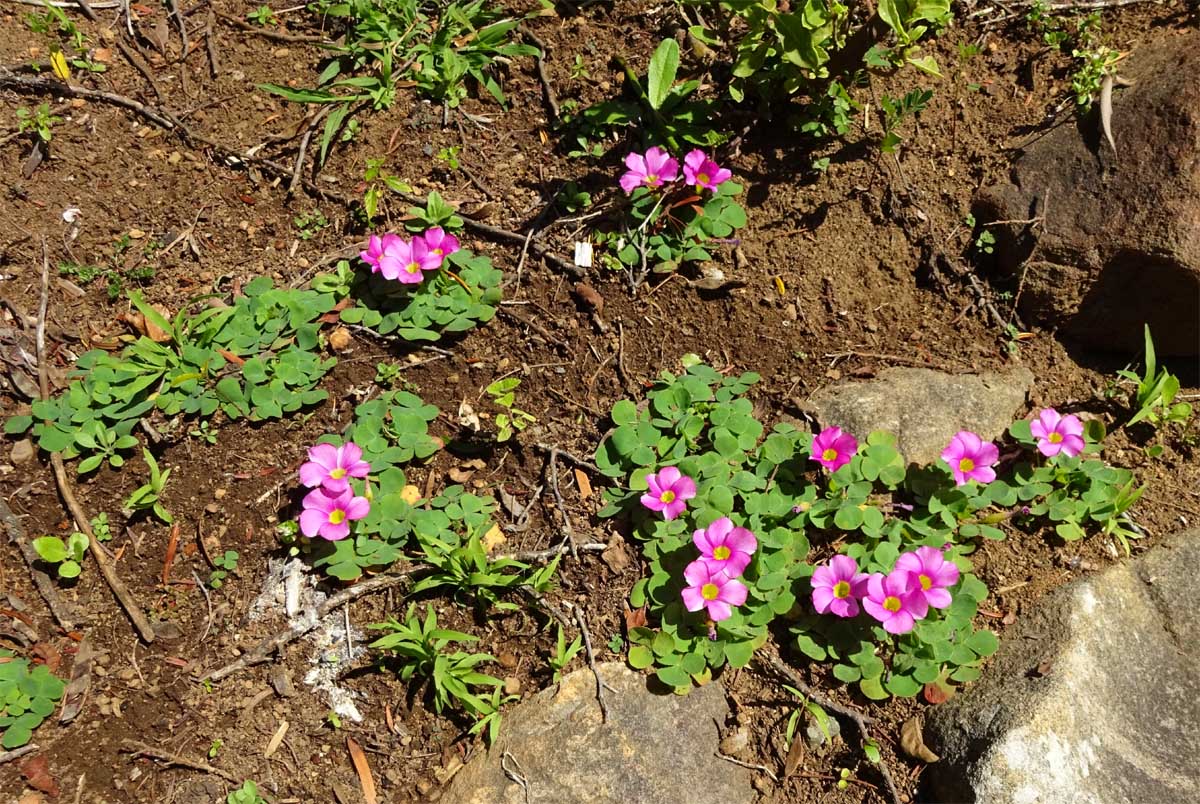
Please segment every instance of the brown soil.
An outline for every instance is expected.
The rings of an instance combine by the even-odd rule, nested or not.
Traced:
[[[195,682],[200,673],[224,664],[282,624],[245,618],[274,555],[276,518],[289,515],[291,478],[307,443],[347,423],[355,390],[369,387],[381,359],[413,360],[403,379],[443,413],[434,430],[448,440],[459,433],[453,415],[464,400],[490,413],[481,389],[502,373],[520,371],[520,401],[539,421],[508,446],[482,451],[481,493],[501,488],[535,505],[529,529],[508,537],[513,550],[547,548],[562,537],[553,499],[533,497],[546,472],[542,441],[586,457],[606,428],[603,412],[693,351],[718,367],[762,373],[753,398],[768,421],[797,412],[797,401],[825,383],[900,363],[967,372],[1021,362],[1038,376],[1033,401],[1113,417],[1124,409],[1104,396],[1114,371],[1137,356],[1096,354],[1037,330],[1012,353],[968,287],[936,265],[940,251],[965,266],[971,196],[1006,172],[1014,148],[1070,112],[1054,116],[1069,84],[1068,66],[1017,19],[1000,26],[955,25],[932,47],[946,77],[933,83],[908,70],[858,92],[901,94],[921,82],[937,90],[928,110],[906,128],[901,161],[879,154],[877,130],[854,129],[844,142],[813,152],[776,122],[756,123],[724,158],[748,185],[749,215],[739,267],[725,266],[744,286],[712,293],[676,277],[631,294],[621,277],[596,270],[586,280],[605,298],[602,320],[576,300],[571,280],[530,256],[496,320],[456,342],[449,354],[398,355],[389,345],[359,335],[325,383],[332,401],[307,416],[256,426],[223,424],[214,447],[189,438],[160,450],[173,475],[165,502],[181,524],[181,551],[164,586],[163,562],[170,529],[149,521],[121,522],[120,504],[147,472],[138,459],[119,473],[105,469],[77,485],[84,509],[113,516],[118,571],[145,609],[179,626],[180,638],[141,644],[93,565],[60,594],[89,619],[79,633],[61,634],[40,601],[15,545],[0,547],[0,587],[12,609],[22,602],[43,644],[66,656],[59,674],[67,674],[81,634],[100,652],[85,711],[68,727],[46,723],[35,736],[64,795],[78,802],[213,802],[231,788],[219,777],[133,758],[119,750],[129,738],[202,762],[219,739],[212,765],[236,779],[255,779],[278,801],[361,801],[345,738],[353,737],[366,751],[385,801],[434,800],[449,770],[481,748],[462,720],[435,716],[399,681],[364,664],[343,680],[361,695],[364,722],[330,726],[325,702],[299,683],[311,648],[298,642],[278,662],[297,684],[294,698],[267,694],[272,665],[249,670],[209,688]],[[141,285],[148,298],[171,309],[201,292],[230,290],[260,274],[298,283],[364,238],[346,207],[300,194],[291,197],[269,176],[243,170],[112,105],[43,99],[61,108],[50,160],[24,179],[27,137],[8,138],[0,148],[5,195],[0,202],[0,289],[9,311],[36,312],[42,235],[57,260],[155,269]],[[367,158],[387,154],[387,168],[423,192],[434,189],[466,207],[494,201],[492,223],[523,233],[561,182],[574,178],[598,197],[613,190],[617,150],[598,168],[566,157],[554,138],[532,61],[519,59],[504,74],[511,110],[474,97],[463,108],[492,121],[478,125],[403,93],[390,111],[364,115],[360,137],[334,151],[318,182],[341,194],[355,195]],[[181,66],[146,50],[161,98],[115,49],[107,71],[87,84],[168,108],[212,139],[242,151],[275,134],[291,134],[306,110],[253,89],[260,82],[313,81],[322,52],[311,45],[274,42],[218,21],[211,34],[219,63],[215,78],[202,47]],[[678,24],[670,9],[623,1],[590,6],[577,17],[535,19],[529,26],[554,51],[546,70],[559,98],[593,102],[621,83],[608,55],[621,52],[636,65]],[[1012,590],[988,599],[981,617],[1000,631],[1047,590],[1117,559],[1098,539],[1066,546],[1039,532],[983,546],[977,570],[990,587]],[[1145,458],[1146,433],[1116,431],[1106,456],[1134,469],[1150,487],[1134,512],[1149,534],[1138,550],[1200,514],[1194,431],[1169,435],[1161,458]],[[518,678],[524,695],[549,685],[550,633],[528,611],[480,620],[444,599],[436,601],[445,624],[479,634],[481,647],[516,659],[493,673]],[[852,739],[827,754],[810,753],[796,774],[777,785],[761,777],[764,802],[869,801],[880,782]],[[48,317],[51,356],[60,368],[95,342],[123,333],[124,302],[109,302],[101,280],[82,289],[54,281]],[[559,597],[583,604],[601,660],[617,658],[604,645],[624,627],[623,600],[641,570],[636,561],[617,573],[596,556],[564,561]],[[792,704],[776,682],[754,667],[724,677],[737,722],[752,729],[757,762],[779,772],[782,729]],[[0,466],[3,493],[31,536],[70,532],[47,462]],[[926,703],[867,704],[813,668],[808,678],[881,719],[878,735],[901,787],[913,792],[923,768],[896,755],[898,726]],[[1154,5],[1103,14],[1114,47],[1133,51],[1172,36],[1187,21],[1173,7]],[[46,58],[46,40],[29,31],[11,3],[0,18],[0,64]],[[208,576],[198,536],[241,553],[237,576],[206,597],[193,579]],[[596,497],[583,500],[564,469],[564,491],[576,533],[605,541],[615,526],[595,519]],[[352,604],[348,616],[359,627],[403,610],[401,598],[378,594]],[[465,458],[443,451],[411,480],[422,488],[440,489]],[[468,238],[510,276],[515,278],[520,248]],[[24,788],[17,762],[0,768],[0,800],[18,799]],[[317,209],[331,225],[300,241],[293,217]],[[108,45],[110,10],[93,24],[69,11],[93,42]],[[15,131],[15,108],[44,100],[5,94],[0,121]],[[68,243],[60,213],[71,205],[83,210],[79,236]],[[465,169],[448,172],[429,155],[456,145]],[[192,227],[195,243],[144,256],[146,243],[166,244]],[[305,11],[283,15],[292,34],[317,33]],[[832,780],[843,765],[865,781],[838,792]],[[296,137],[261,153],[291,163]],[[548,238],[569,255],[572,232],[560,224]],[[269,759],[263,749],[286,720],[287,736]],[[581,54],[591,78],[570,78],[575,53]],[[248,8],[219,0],[212,7],[240,17]],[[822,154],[832,159],[824,175],[807,167]],[[959,46],[979,41],[983,52],[964,59]],[[24,400],[6,396],[3,414],[19,412]],[[113,245],[125,234],[134,239],[122,253]],[[0,621],[0,645],[13,642]]]

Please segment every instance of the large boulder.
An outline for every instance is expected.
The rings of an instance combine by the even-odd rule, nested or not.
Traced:
[[[1039,225],[1015,224],[992,228],[998,239],[996,253],[1001,270],[1020,277],[1022,310],[1045,325],[1056,327],[1088,348],[1136,352],[1141,350],[1143,322],[1150,325],[1160,354],[1195,355],[1200,349],[1200,80],[1200,31],[1193,30],[1138,47],[1121,66],[1121,76],[1136,82],[1131,88],[1113,90],[1112,121],[1115,153],[1101,134],[1098,101],[1092,114],[1075,125],[1060,125],[1031,143],[1013,165],[1010,182],[983,190],[977,201],[977,217],[985,227],[988,221],[1021,221],[1043,217]]]
[[[926,728],[927,744],[943,758],[925,774],[934,801],[988,804],[1128,804],[1200,801],[1200,608],[1195,607],[1195,579],[1200,573],[1200,530],[1180,535],[1139,558],[1056,590],[1024,615],[978,683],[934,710]]]
[[[1019,413],[1033,384],[1033,373],[1025,367],[1017,367],[1006,371],[975,374],[951,374],[924,368],[889,368],[881,371],[874,380],[845,382],[819,389],[801,406],[814,415],[823,427],[837,426],[863,440],[872,431],[885,430],[897,436],[901,453],[909,463],[924,465],[936,462],[955,433],[964,429],[974,431],[987,440],[1000,436]]]
[[[684,696],[649,692],[645,677],[616,662],[598,665],[599,672],[611,689],[604,695],[610,717],[604,723],[596,697],[596,681],[587,668],[566,675],[558,686],[544,691],[505,714],[501,736],[488,752],[473,759],[454,779],[440,800],[444,804],[677,804],[749,804],[755,799],[750,771],[716,757],[720,726],[730,714],[722,687],[715,681]]]

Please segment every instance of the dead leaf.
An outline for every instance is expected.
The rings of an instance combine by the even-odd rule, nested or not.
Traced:
[[[574,286],[574,292],[583,304],[598,315],[602,314],[604,307],[605,301],[602,295],[596,290],[588,284],[580,282]]]
[[[574,474],[577,486],[579,490],[581,499],[586,500],[592,495],[592,489],[590,481],[585,473],[579,468],[574,468]]]
[[[91,666],[95,653],[86,637],[79,644],[71,671],[71,678],[64,691],[62,712],[58,721],[62,724],[67,724],[77,717],[81,710],[90,687],[91,679]]]
[[[475,473],[473,470],[464,469],[460,467],[452,467],[447,473],[450,480],[458,484],[464,484],[468,482]]]
[[[45,797],[41,794],[37,792],[28,792],[21,796],[20,799],[16,800],[16,804],[45,804]]]
[[[914,759],[927,763],[933,763],[939,761],[940,757],[931,751],[924,743],[920,718],[912,717],[903,724],[900,731],[900,748],[905,754]]]
[[[60,793],[59,785],[50,773],[48,759],[45,754],[37,754],[21,765],[21,772],[29,786],[48,795],[53,798],[57,798]]]
[[[365,754],[360,746],[350,737],[346,737],[346,743],[354,767],[359,778],[365,800],[369,804],[378,804],[373,777]]]
[[[165,56],[168,42],[169,42],[169,30],[166,18],[165,16],[160,16],[153,27],[148,27],[140,31],[145,37],[161,54]]]
[[[337,327],[328,334],[328,342],[332,350],[336,352],[343,352],[348,350],[352,343],[352,337],[350,331],[344,327]]]
[[[798,733],[793,736],[792,743],[786,756],[783,771],[784,778],[786,778],[796,771],[804,759],[806,754],[805,741],[802,735]]]
[[[52,644],[45,642],[38,642],[32,646],[31,652],[42,660],[45,665],[50,672],[56,674],[62,661],[62,655]]]
[[[601,554],[601,559],[614,574],[619,574],[632,563],[632,558],[626,546],[624,539],[619,535],[613,535],[610,539],[608,546]]]
[[[39,139],[34,142],[31,150],[23,164],[22,174],[25,179],[29,179],[33,174],[45,158],[45,146],[43,140]]]
[[[411,506],[416,504],[422,497],[420,489],[417,486],[409,484],[409,485],[404,486],[400,494],[401,498]]]
[[[171,570],[176,557],[180,532],[180,525],[177,520],[171,528],[168,544],[166,548],[163,566],[161,576],[162,584],[165,586],[169,583],[170,579]]]
[[[940,683],[935,681],[925,685],[923,691],[923,696],[926,701],[932,705],[938,705],[945,702],[954,695],[954,687]]]
[[[646,607],[643,606],[637,609],[631,609],[627,607],[624,612],[624,616],[627,633],[636,628],[643,627],[647,624]]]
[[[501,504],[504,508],[515,521],[521,520],[526,508],[515,496],[502,487],[498,489]]]
[[[478,432],[481,426],[479,418],[469,403],[463,400],[460,404],[458,412],[458,421],[460,426],[471,429],[474,432]]]
[[[507,540],[499,526],[494,523],[492,526],[482,538],[482,544],[486,552],[490,554],[500,546],[504,544]]]

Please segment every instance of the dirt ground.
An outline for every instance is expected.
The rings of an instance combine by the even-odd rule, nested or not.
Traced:
[[[462,435],[454,413],[463,401],[493,415],[482,388],[509,371],[522,377],[518,400],[538,421],[512,442],[469,455],[444,450],[412,474],[418,487],[437,490],[471,457],[486,461],[473,477],[481,495],[501,489],[534,506],[529,529],[508,536],[512,550],[540,550],[558,542],[563,527],[552,499],[534,496],[547,471],[542,442],[588,457],[608,426],[604,413],[692,351],[718,368],[762,374],[751,396],[769,422],[798,413],[798,403],[823,384],[902,364],[963,372],[1026,364],[1037,378],[1032,402],[1116,418],[1124,408],[1105,394],[1117,370],[1138,356],[1096,353],[1035,328],[1013,348],[965,284],[936,266],[939,251],[966,262],[972,195],[1005,175],[1016,148],[1071,113],[1068,60],[1045,46],[1020,15],[989,27],[966,18],[971,5],[933,45],[944,79],[903,71],[857,92],[901,94],[919,84],[936,90],[927,110],[908,125],[899,161],[878,152],[878,131],[855,126],[843,141],[814,149],[776,120],[722,120],[745,135],[719,153],[746,185],[749,217],[736,266],[731,248],[717,256],[738,286],[712,292],[675,276],[631,292],[621,275],[593,268],[585,279],[605,300],[599,314],[580,298],[573,279],[510,243],[466,237],[506,273],[505,302],[495,319],[439,352],[411,352],[359,333],[324,383],[332,400],[306,415],[260,425],[221,423],[215,446],[190,437],[154,450],[173,473],[165,502],[181,524],[180,552],[164,584],[163,563],[171,528],[143,519],[126,526],[117,512],[148,471],[139,459],[120,471],[104,468],[77,485],[82,507],[115,518],[114,566],[144,608],[178,626],[177,638],[141,643],[93,565],[59,594],[87,618],[76,634],[56,629],[15,546],[0,544],[0,616],[22,607],[44,659],[67,677],[82,635],[97,653],[86,708],[68,727],[48,722],[34,736],[66,801],[185,803],[223,801],[231,780],[254,779],[278,802],[360,802],[359,783],[345,745],[348,735],[366,750],[384,801],[435,800],[453,768],[483,747],[456,719],[436,716],[396,678],[363,661],[342,682],[362,695],[363,723],[329,724],[327,704],[300,683],[312,648],[297,642],[278,660],[207,687],[196,680],[280,628],[283,620],[246,617],[278,548],[273,527],[294,514],[289,493],[307,444],[347,423],[355,393],[370,386],[380,360],[408,361],[404,382],[442,412],[431,431],[450,442]],[[202,292],[227,293],[258,275],[299,284],[367,236],[346,206],[299,190],[253,166],[247,171],[200,142],[187,142],[117,105],[0,93],[0,290],[8,328],[37,313],[43,235],[54,260],[110,266],[150,300],[172,310]],[[433,189],[494,225],[525,234],[562,183],[573,179],[599,199],[614,194],[621,146],[599,164],[569,157],[553,129],[532,59],[518,59],[502,72],[509,110],[476,95],[462,105],[482,123],[403,92],[390,111],[366,114],[358,138],[335,149],[316,182],[337,195],[358,196],[367,158],[379,157],[420,195]],[[113,9],[97,7],[98,22],[66,10],[109,62],[87,85],[170,110],[196,132],[239,152],[268,141],[258,155],[292,164],[306,108],[255,90],[257,83],[314,82],[323,52],[312,43],[271,39],[215,16],[207,39],[201,33],[208,7],[241,19],[253,6],[214,0],[187,17],[201,46],[180,63],[177,39],[163,55],[139,43],[143,75],[110,44],[127,39]],[[643,66],[657,42],[681,24],[674,8],[620,0],[526,23],[552,52],[544,67],[560,101],[597,102],[621,86],[612,53]],[[980,615],[1000,633],[1047,590],[1118,559],[1098,538],[1068,545],[1037,532],[984,546],[976,570],[989,587],[1013,590],[988,599]],[[1147,433],[1116,431],[1105,454],[1109,461],[1134,469],[1149,488],[1133,512],[1149,535],[1136,551],[1200,516],[1195,425],[1168,438],[1161,457],[1145,457]],[[47,317],[50,359],[62,370],[81,352],[126,333],[124,298],[110,302],[103,283],[54,278]],[[438,605],[447,625],[475,633],[527,696],[548,685],[552,634],[526,611],[479,621],[443,600]],[[760,779],[764,802],[873,801],[880,781],[853,743],[811,755],[788,780]],[[618,572],[597,556],[564,562],[558,596],[583,604],[601,660],[618,658],[604,646],[624,628],[623,601],[642,570],[635,559]],[[788,702],[778,683],[753,667],[723,678],[738,722],[751,728],[756,762],[779,771]],[[0,454],[0,488],[30,537],[71,532],[45,454],[17,464]],[[1121,51],[1149,47],[1193,24],[1180,3],[1130,5],[1101,15],[1106,38]],[[929,705],[914,700],[871,705],[797,659],[810,681],[880,718],[884,753],[903,789],[915,792],[924,767],[897,754],[898,724]],[[48,40],[22,22],[29,8],[9,3],[0,10],[0,65],[46,60]],[[16,135],[16,109],[45,100],[59,115],[48,160],[24,177],[29,138]],[[602,542],[622,526],[596,519],[597,498],[584,499],[564,468],[564,494],[575,532]],[[196,543],[240,552],[237,574],[218,591],[200,586],[209,569]],[[400,595],[376,595],[350,604],[347,616],[359,628],[403,610]],[[123,753],[129,739],[199,762],[210,762],[217,775]],[[319,35],[318,20],[297,6],[274,31],[292,37]],[[0,767],[0,801],[17,800],[27,789],[17,761]],[[562,222],[544,238],[558,253],[569,254],[576,231]],[[328,225],[302,240],[294,218],[320,211]],[[275,694],[277,666],[296,682],[292,698]],[[68,242],[62,212],[79,208],[79,236]],[[863,781],[839,792],[832,780],[844,765]],[[0,617],[0,645],[30,652]],[[458,146],[461,169],[450,170],[431,155]],[[3,397],[3,415],[28,411],[16,392]],[[1008,314],[1013,288],[996,287],[995,302]],[[1172,365],[1195,394],[1195,366]],[[268,759],[263,749],[286,721],[286,736]],[[165,11],[141,6],[146,27]],[[824,174],[809,168],[822,155],[831,159]],[[576,53],[590,75],[571,76]]]

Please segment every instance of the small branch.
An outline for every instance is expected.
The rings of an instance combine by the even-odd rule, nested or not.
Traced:
[[[773,782],[778,783],[779,779],[770,769],[763,765],[750,763],[740,760],[717,751],[715,755],[719,758],[741,767],[762,772],[766,774]]]
[[[203,761],[190,759],[135,740],[125,739],[121,745],[121,750],[130,754],[134,757],[145,756],[172,765],[186,768],[218,776],[231,784],[239,785],[243,782],[242,778],[220,768],[215,767]]]
[[[760,663],[764,664],[822,707],[844,716],[853,722],[864,742],[869,739],[868,724],[874,720],[859,711],[837,704],[811,687],[792,669],[775,655],[768,658],[759,658]],[[881,756],[879,762],[874,764],[884,781],[893,804],[900,804],[904,801],[896,785],[886,762]]]
[[[29,744],[6,752],[0,753],[0,765],[10,762],[35,751],[39,749],[38,744]]]
[[[558,509],[563,521],[564,538],[560,548],[564,545],[569,545],[573,557],[578,558],[578,552],[572,524],[562,496],[560,491],[558,479],[558,466],[557,462],[558,452],[556,446],[550,449],[548,468],[550,485]]]
[[[533,444],[536,448],[544,452],[549,453],[554,450],[558,456],[577,466],[588,470],[597,475],[603,475],[599,468],[593,463],[579,457],[556,446],[540,442]]]
[[[560,116],[560,108],[553,89],[546,72],[544,61],[549,49],[542,40],[526,28],[521,27],[520,31],[527,40],[540,50],[535,59],[536,71],[544,92],[545,98],[551,113],[551,123],[556,123]]]
[[[116,573],[107,554],[96,538],[88,518],[71,489],[60,453],[51,452],[50,459],[59,493],[76,522],[76,527],[89,538],[89,550],[111,590],[134,624],[143,640],[149,643],[154,641],[155,635],[153,628],[127,588]],[[42,237],[42,262],[41,295],[36,333],[36,348],[39,371],[39,388],[42,400],[49,400],[50,396],[45,350],[45,329],[49,287],[49,261],[47,243]]]
[[[287,187],[286,194],[291,196],[301,179],[308,148],[313,134],[321,121],[329,112],[332,107],[327,107],[316,114],[306,129],[300,142],[295,166]]]
[[[588,629],[582,612],[579,607],[574,607],[573,612],[574,616],[583,637],[586,654],[589,666],[595,678],[596,684],[596,696],[602,715],[602,722],[607,723],[609,715],[607,704],[604,697],[605,684],[597,668],[590,633]]]
[[[243,20],[219,11],[215,11],[216,16],[224,22],[239,29],[276,42],[298,44],[324,44],[328,41],[320,37],[282,34],[265,27],[255,26]]]

